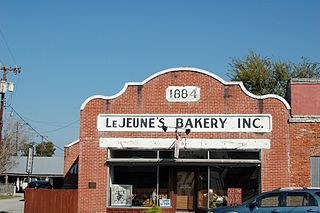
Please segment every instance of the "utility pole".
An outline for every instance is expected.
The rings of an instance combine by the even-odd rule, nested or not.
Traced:
[[[0,70],[3,71],[3,75],[0,84],[1,99],[0,112],[0,146],[1,146],[3,142],[2,139],[3,120],[3,116],[5,99],[5,93],[6,93],[8,89],[7,76],[7,72],[9,71],[13,71],[15,75],[16,74],[21,72],[21,67],[5,67],[0,66]],[[10,92],[10,89],[9,90]]]
[[[19,138],[19,127],[20,123],[18,122],[16,122],[16,143],[15,150],[17,157],[18,155],[18,146],[19,142],[18,144]]]

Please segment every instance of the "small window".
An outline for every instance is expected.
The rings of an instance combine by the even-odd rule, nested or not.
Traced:
[[[238,151],[220,150],[213,150],[215,151],[210,151],[210,159],[247,159],[258,160],[260,159],[260,155],[259,152],[255,151]]]
[[[303,206],[314,206],[316,205],[316,201],[313,196],[306,192],[289,192],[286,197],[286,206],[292,207]]]
[[[179,158],[182,159],[207,159],[208,157],[208,152],[205,150],[196,150],[190,151],[180,150],[179,154]]]
[[[278,207],[280,203],[279,200],[280,202],[280,194],[278,193],[274,193],[276,194],[269,194],[262,197],[257,200],[258,206],[261,207]]]
[[[157,151],[139,150],[110,150],[110,158],[129,158],[133,159],[146,158],[148,159],[157,158]]]
[[[174,157],[174,151],[160,151],[159,154],[159,158],[162,159],[173,159]]]

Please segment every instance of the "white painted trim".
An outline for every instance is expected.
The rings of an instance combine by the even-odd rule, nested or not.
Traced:
[[[63,147],[68,148],[74,145],[75,144],[77,144],[80,140],[79,139],[75,141],[68,144]]]
[[[246,95],[255,99],[259,99],[274,98],[280,100],[285,106],[289,111],[291,108],[287,101],[282,97],[277,95],[271,94],[260,96],[255,95],[249,92],[244,86],[242,82],[227,82],[218,76],[212,73],[205,70],[200,69],[191,67],[178,67],[176,68],[172,68],[161,71],[154,74],[149,77],[142,82],[129,82],[125,83],[125,84],[121,91],[116,94],[111,96],[107,96],[99,95],[92,96],[86,99],[81,106],[80,110],[83,110],[88,102],[94,99],[102,99],[109,100],[114,99],[118,97],[124,93],[128,86],[139,86],[143,85],[154,78],[155,78],[163,74],[165,74],[169,72],[184,71],[188,71],[201,73],[209,76],[221,82],[222,84],[227,85],[239,85],[240,87]]]
[[[261,162],[260,160],[242,159],[174,159],[176,158],[168,159],[161,159],[141,158],[111,158],[107,159],[108,164],[109,163],[118,163],[122,164],[135,163],[140,163],[161,164],[190,163],[196,163],[197,165],[202,164],[223,163],[241,163],[260,164]]]
[[[187,139],[182,139],[181,149],[235,149],[243,150],[250,149],[270,149],[270,139],[203,139],[189,138]],[[169,138],[100,138],[100,147],[104,148],[127,149],[152,149],[156,150],[161,149],[172,149],[175,143],[175,139]]]

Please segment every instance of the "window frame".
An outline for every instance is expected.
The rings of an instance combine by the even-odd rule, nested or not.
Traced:
[[[306,191],[300,191],[302,192],[294,191],[292,192],[287,192],[285,193],[284,202],[285,207],[305,207],[318,206],[318,203],[316,198],[310,193]],[[299,196],[299,194],[304,195],[305,195],[304,198],[307,197],[308,199],[308,204],[306,205],[300,205],[294,206],[292,205],[288,206],[287,203],[287,197],[292,196]],[[310,205],[311,201],[310,202],[310,198],[312,198],[314,202],[315,205]]]
[[[258,208],[268,208],[283,207],[283,193],[279,192],[269,192],[271,193],[267,193],[260,196],[256,198],[255,203],[256,203]],[[278,205],[276,206],[262,206],[261,204],[261,200],[265,199],[266,198],[274,197],[277,196],[278,198]]]

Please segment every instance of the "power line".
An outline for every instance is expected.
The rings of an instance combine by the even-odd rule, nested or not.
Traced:
[[[64,150],[55,144],[47,138],[48,137],[43,135],[39,132],[33,127],[25,120],[23,118],[11,105],[6,105],[9,106],[12,110],[13,111],[18,115],[18,116],[24,123],[24,124],[28,126],[43,139],[47,141],[48,142],[52,142],[55,147],[62,151],[64,151]]]
[[[0,34],[8,51],[11,58],[14,64],[17,65],[17,63],[12,51],[11,52],[11,48],[10,48],[5,36],[2,30],[1,29],[0,27]],[[13,90],[11,94],[11,98],[10,100],[11,104],[12,104],[15,92],[14,94],[14,92]],[[0,58],[0,63],[4,65],[4,63]],[[18,78],[19,80],[19,77]]]
[[[80,120],[78,120],[70,122],[69,121],[66,125],[65,123],[67,122],[54,122],[47,121],[35,120],[30,118],[26,116],[22,116],[25,117],[23,118],[31,122],[36,123],[45,124],[51,126],[58,127],[56,128],[61,128],[62,124],[63,126],[70,125],[70,123],[73,123],[72,124],[78,121]]]
[[[8,51],[15,65],[16,64],[17,64],[14,56],[10,48],[9,47],[9,46],[3,33],[0,27],[0,34],[3,39],[3,40]]]
[[[53,130],[42,132],[43,133],[50,133],[58,131],[66,128],[74,124],[75,123],[79,122],[79,120],[76,120],[64,126]]]

